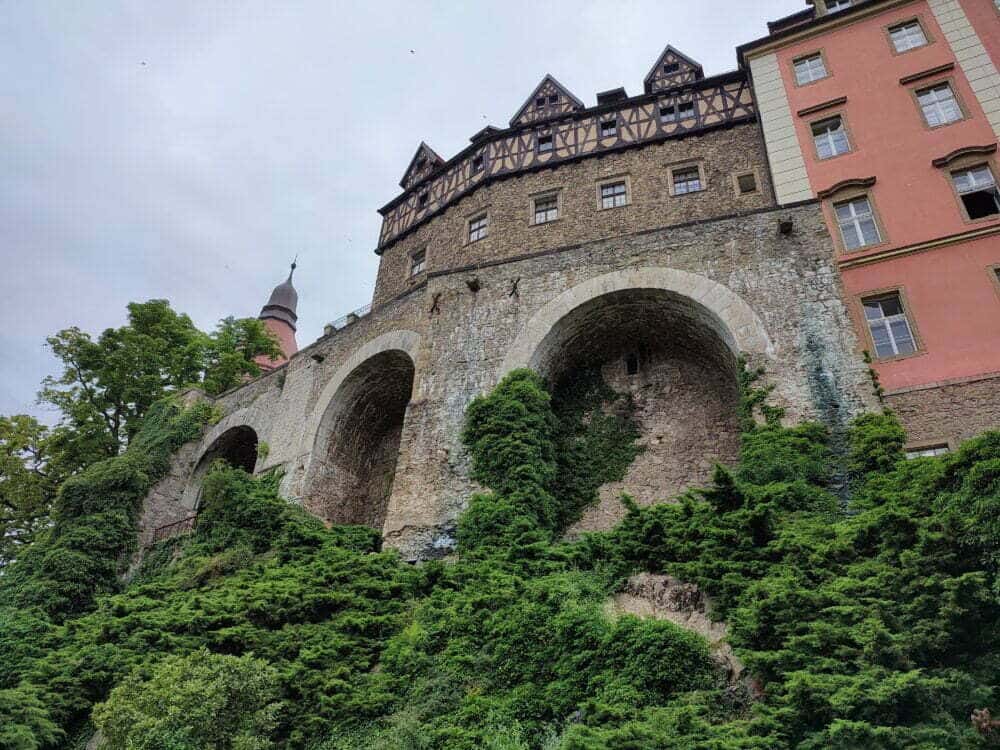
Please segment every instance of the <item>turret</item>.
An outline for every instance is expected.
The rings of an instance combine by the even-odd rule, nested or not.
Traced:
[[[296,311],[298,295],[292,283],[292,278],[297,264],[293,262],[287,279],[274,288],[266,305],[262,309],[258,319],[263,320],[265,327],[277,338],[281,351],[281,358],[273,360],[261,355],[254,360],[265,371],[270,371],[283,364],[299,350],[295,337],[297,317]]]

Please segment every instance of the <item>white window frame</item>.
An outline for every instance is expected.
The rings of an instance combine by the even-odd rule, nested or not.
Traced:
[[[902,53],[928,45],[929,40],[919,20],[914,19],[888,27],[888,33],[894,49],[897,53]],[[917,36],[913,34],[914,28]]]
[[[829,72],[826,67],[826,63],[822,53],[818,52],[804,56],[793,61],[793,71],[797,85],[802,86],[824,79],[829,76]],[[817,74],[817,61],[821,74]]]
[[[952,171],[949,176],[966,216],[971,220],[986,219],[1000,215],[1000,191],[997,186],[996,180],[992,170],[988,164],[978,164],[970,167],[965,167]],[[994,202],[998,212],[975,218],[971,217],[962,197],[967,194],[991,191]],[[969,185],[964,189],[960,187],[956,178],[960,175],[969,175]],[[986,173],[987,180],[979,180],[976,174]]]
[[[617,117],[609,120],[599,120],[600,138],[615,137],[618,133],[618,128]],[[610,127],[607,133],[605,129],[606,126],[610,126]]]
[[[479,241],[488,236],[489,224],[489,216],[488,212],[483,212],[473,217],[468,220],[467,240],[469,244]]]
[[[861,195],[833,203],[834,216],[840,232],[844,249],[848,251],[854,251],[882,243],[881,231],[875,214],[871,199],[868,195]],[[863,226],[866,220],[870,221],[875,233],[875,240],[870,242],[866,241]],[[848,242],[845,226],[850,227],[856,234],[860,244],[853,245]],[[850,214],[846,219],[842,218],[838,209],[847,206],[850,210]],[[863,202],[867,207],[867,211],[860,211],[857,206]]]
[[[411,257],[410,278],[415,277],[426,270],[426,248],[423,248],[412,253]]]
[[[842,115],[835,115],[830,117],[810,123],[810,129],[813,139],[816,154],[819,159],[825,160],[851,152],[851,146]],[[818,134],[816,129],[831,125],[835,122],[839,125],[835,129],[826,128]],[[828,149],[828,153],[824,156],[823,145]],[[842,150],[838,150],[838,144],[842,144]]]
[[[825,0],[824,5],[827,13],[831,14],[845,10],[853,5],[853,0]]]
[[[537,225],[550,223],[559,219],[559,197],[558,193],[550,193],[537,196],[532,199],[532,224]],[[549,207],[539,210],[539,204],[547,204],[552,203]],[[540,212],[542,215],[541,221],[539,218]]]
[[[629,189],[627,180],[623,179],[610,181],[599,184],[598,189],[598,193],[602,210],[616,208],[628,205],[629,201]],[[605,190],[611,190],[611,193],[605,194]],[[620,187],[620,192],[616,189]]]
[[[963,120],[964,114],[950,82],[944,81],[915,91],[915,95],[927,125],[932,128],[939,127]],[[942,95],[946,90],[947,96]],[[932,117],[936,120],[932,122]]]
[[[671,182],[672,196],[684,195],[703,191],[705,187],[700,166],[696,165],[682,166],[671,170]],[[690,174],[694,174],[694,178],[678,179]],[[683,189],[678,189],[679,185],[683,185]],[[692,183],[696,186],[691,187]]]
[[[904,457],[908,460],[925,457],[938,457],[950,453],[951,449],[947,443],[941,443],[928,445],[921,447],[906,449]]]
[[[549,153],[554,151],[554,134],[541,134],[537,136],[537,153]],[[543,141],[546,144],[543,148]]]
[[[692,119],[696,116],[694,102],[692,101],[684,101],[660,106],[660,119],[661,123],[679,122],[688,119]]]
[[[862,305],[866,322],[877,359],[888,359],[900,356],[908,356],[918,351],[917,341],[912,324],[910,323],[902,297],[899,292],[895,291],[863,299]],[[891,349],[891,353],[879,353],[875,331],[876,327],[881,327],[886,335]],[[901,312],[896,314],[886,315],[880,303],[890,299],[895,299]],[[909,351],[903,351],[900,346],[907,340],[902,337],[898,337],[893,329],[893,324],[903,323],[910,347]],[[879,317],[869,317],[869,305],[879,305]]]

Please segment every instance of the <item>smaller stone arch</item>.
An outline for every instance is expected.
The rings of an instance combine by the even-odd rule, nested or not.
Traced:
[[[224,430],[213,439],[207,449],[200,454],[182,497],[182,504],[192,511],[197,510],[200,504],[203,478],[215,461],[221,460],[235,467],[252,474],[255,469],[258,458],[258,433],[249,425],[237,425]]]
[[[381,531],[393,485],[406,412],[416,386],[416,361],[421,339],[418,333],[404,330],[383,334],[358,349],[340,366],[326,385],[308,422],[304,437],[309,457],[303,487],[303,501],[307,509],[332,523],[366,524]]]

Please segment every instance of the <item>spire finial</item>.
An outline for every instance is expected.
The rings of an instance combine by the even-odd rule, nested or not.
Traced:
[[[288,279],[289,283],[292,279],[292,275],[297,267],[297,254],[296,254],[290,266],[290,271]]]

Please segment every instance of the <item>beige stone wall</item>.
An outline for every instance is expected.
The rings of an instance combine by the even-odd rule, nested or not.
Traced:
[[[961,442],[989,430],[1000,430],[1000,375],[964,382],[887,394],[885,405],[896,412],[907,431],[908,447],[920,448],[946,444],[953,449]]]
[[[426,248],[428,272],[434,273],[621,235],[764,208],[773,204],[760,134],[753,123],[553,167],[549,170],[516,176],[486,186],[469,195],[403,239],[388,247],[381,257],[374,298],[375,305],[395,297],[425,277],[410,278],[410,258],[413,252]],[[706,189],[701,192],[672,196],[671,169],[685,163],[700,164]],[[630,205],[611,209],[600,209],[597,187],[602,180],[618,176],[627,177],[630,190]],[[560,216],[555,222],[533,225],[533,196],[550,191],[559,191]],[[467,220],[485,210],[490,217],[488,237],[468,244]],[[758,191],[738,196],[732,176],[755,169]]]

